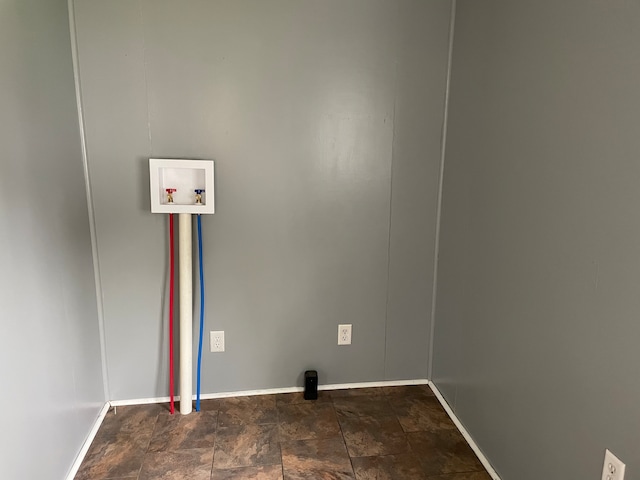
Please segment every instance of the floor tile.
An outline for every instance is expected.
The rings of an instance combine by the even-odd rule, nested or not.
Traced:
[[[391,396],[397,397],[420,396],[434,396],[434,393],[428,385],[409,385],[405,386],[383,387],[382,389],[386,396]]]
[[[116,477],[128,477],[136,478],[144,459],[145,454],[144,450],[131,450],[124,446],[111,447],[101,455],[93,457],[87,456],[81,467],[75,476],[75,480],[97,480],[108,479]]]
[[[409,433],[407,437],[414,453],[419,457],[424,470],[429,475],[478,471],[484,470],[482,465],[462,435],[456,430],[441,430],[436,432],[425,432]]]
[[[357,480],[425,480],[426,476],[417,458],[414,454],[401,454],[378,457],[362,457],[352,458],[352,463]]]
[[[76,476],[76,480],[206,480],[295,480],[299,479],[420,480],[492,480],[427,385],[408,386],[321,391],[317,401],[304,400],[302,392],[287,394],[202,400],[201,411],[186,416],[169,414],[169,404],[162,404],[121,407],[109,411]]]
[[[236,425],[245,423],[264,424],[277,423],[277,415],[275,395],[265,395],[263,396],[255,396],[235,397],[220,399],[218,426],[225,426]]]
[[[231,468],[249,466],[275,465],[281,463],[278,433],[278,428],[277,424],[267,425],[244,424],[227,427],[218,427],[217,436],[214,449],[214,468]]]
[[[410,448],[403,430],[396,417],[361,417],[353,418],[340,416],[339,421],[350,457],[379,456],[403,453],[408,453]]]
[[[219,399],[209,399],[205,400],[201,400],[200,410],[203,411],[217,411],[219,408],[221,400]],[[195,401],[193,405],[194,410],[195,412]]]
[[[355,396],[349,397],[335,398],[333,402],[335,410],[339,417],[382,416],[393,416],[394,413],[389,402],[385,396]]]
[[[119,433],[115,434],[99,432],[92,444],[80,468],[75,477],[76,480],[99,480],[117,477],[136,477],[143,462],[151,437],[151,433]]]
[[[287,405],[278,407],[279,429],[280,441],[302,440],[333,437],[341,435],[340,427],[338,423],[335,411],[331,404],[308,404],[299,404]]]
[[[430,480],[491,480],[491,476],[487,473],[483,471],[484,472],[473,472],[465,473],[449,474],[433,476],[428,476],[427,479]]]
[[[114,435],[120,433],[130,433],[145,434],[153,432],[154,427],[159,414],[164,413],[165,409],[160,404],[150,404],[148,405],[142,405],[115,407],[110,409],[105,417],[100,428],[101,435]]]
[[[168,402],[163,402],[155,405],[160,409],[160,414],[171,414],[170,409],[170,403]],[[176,413],[179,412],[179,402],[175,402],[174,407]]]
[[[209,480],[211,473],[211,467],[213,459],[213,449],[202,449],[184,450],[176,452],[160,452],[147,454],[139,476],[139,480]]]
[[[182,415],[178,413],[173,415],[159,415],[149,447],[149,452],[170,451],[203,448],[213,448],[215,439],[216,426],[217,420],[217,412],[194,412],[188,415]]]
[[[310,479],[315,480],[341,480],[354,478],[352,467],[344,442],[341,438],[297,441],[282,444],[282,461],[285,479],[292,480]]]
[[[283,480],[282,466],[279,463],[278,465],[251,467],[243,467],[232,469],[215,469],[212,471],[211,480]]]
[[[382,388],[374,387],[366,387],[364,388],[355,388],[335,390],[328,391],[333,399],[337,398],[357,396],[382,396],[385,394]]]
[[[317,400],[308,400],[304,399],[304,392],[299,392],[279,394],[276,395],[276,404],[277,406],[293,404],[308,403],[312,404],[317,403],[324,403],[331,402],[331,396],[329,392],[325,391],[319,391]]]
[[[388,397],[395,413],[405,432],[429,431],[450,430],[457,430],[454,424],[435,397],[417,397]]]

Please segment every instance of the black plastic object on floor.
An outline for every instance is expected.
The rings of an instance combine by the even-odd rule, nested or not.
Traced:
[[[305,371],[305,382],[304,399],[309,400],[316,400],[318,397],[318,375],[316,370]]]

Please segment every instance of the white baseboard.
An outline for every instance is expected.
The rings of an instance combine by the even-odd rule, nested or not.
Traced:
[[[318,386],[318,390],[336,390],[341,389],[364,388],[426,384],[430,382],[425,379],[412,379],[410,380],[402,380],[371,382],[336,384],[322,385]],[[202,400],[242,396],[267,395],[300,392],[305,389],[301,387],[285,387],[281,388],[252,390],[204,394],[200,395]],[[114,400],[109,403],[114,407],[121,406],[148,404],[169,402],[171,398],[167,397],[160,397],[144,398],[124,400]],[[179,401],[181,397],[175,396],[173,401]],[[196,396],[193,396],[194,401]]]
[[[479,447],[463,425],[442,395],[433,382],[429,382],[430,387],[450,418],[454,423],[467,442],[474,452],[493,480],[501,480],[501,479]]]
[[[80,450],[65,480],[73,480],[81,465],[108,411],[111,405],[107,402],[102,408]]]
[[[429,381],[425,379],[413,379],[411,380],[406,380],[386,381],[374,382],[354,383],[342,384],[322,385],[317,388],[320,390],[329,390],[350,389],[363,388],[386,387],[396,386],[415,385],[424,385],[429,384]]]

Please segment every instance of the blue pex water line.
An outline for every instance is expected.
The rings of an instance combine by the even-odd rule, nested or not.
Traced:
[[[197,218],[198,246],[199,261],[200,295],[200,327],[199,342],[197,366],[197,383],[196,406],[196,411],[200,411],[201,374],[202,352],[203,344],[204,322],[204,282],[203,267],[202,238],[201,217],[198,213]]]

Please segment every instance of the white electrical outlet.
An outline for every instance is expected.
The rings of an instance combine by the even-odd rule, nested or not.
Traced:
[[[225,342],[224,331],[210,331],[210,352],[225,352]]]
[[[620,460],[610,451],[606,448],[602,476],[602,480],[624,480],[625,468],[625,464]]]
[[[350,345],[352,337],[352,324],[339,324],[338,327],[338,345]]]

